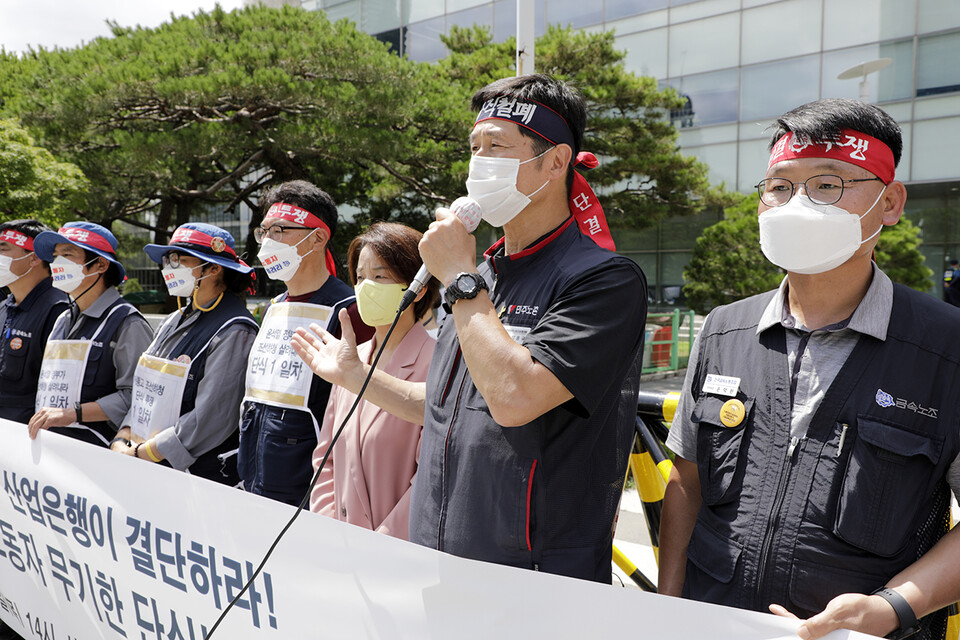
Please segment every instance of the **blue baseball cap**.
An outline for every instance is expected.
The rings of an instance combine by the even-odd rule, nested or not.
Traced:
[[[208,262],[246,274],[254,269],[241,261],[237,255],[235,242],[233,236],[225,230],[214,225],[203,223],[188,223],[176,228],[168,245],[147,244],[143,249],[154,263],[160,264],[163,256],[171,251],[183,252]]]
[[[34,240],[34,251],[39,258],[48,263],[53,261],[54,257],[53,253],[57,244],[71,244],[91,252],[106,259],[115,266],[119,273],[119,280],[123,281],[125,277],[125,269],[117,258],[116,251],[118,243],[114,235],[106,228],[98,224],[87,222],[78,221],[65,223],[57,232],[45,231],[38,234]]]

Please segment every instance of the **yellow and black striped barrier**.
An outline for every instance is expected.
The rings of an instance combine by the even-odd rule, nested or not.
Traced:
[[[657,589],[655,585],[613,544],[613,562],[643,590],[652,593],[656,593]]]
[[[630,466],[642,504],[654,555],[659,563],[659,531],[664,494],[672,463],[650,430],[644,419],[638,416],[636,423],[637,436],[635,440],[633,452],[630,457]]]
[[[663,394],[651,393],[640,393],[638,400],[638,413],[635,425],[636,434],[628,470],[633,476],[642,504],[649,535],[655,558],[659,564],[659,531],[664,494],[672,463],[661,442],[666,439],[667,428],[663,421],[672,421],[679,397],[678,393]],[[613,552],[614,563],[644,591],[656,592],[656,586],[614,545]]]
[[[638,407],[637,411],[638,415],[642,415],[655,420],[661,420],[668,423],[673,421],[675,413],[680,397],[680,393],[676,392],[662,393],[641,391],[638,395]]]

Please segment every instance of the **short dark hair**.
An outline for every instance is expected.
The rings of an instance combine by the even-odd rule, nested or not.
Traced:
[[[19,232],[31,238],[36,238],[41,232],[53,230],[43,223],[35,219],[18,219],[0,223],[0,233],[9,229]]]
[[[332,197],[325,191],[305,180],[295,180],[286,182],[269,189],[261,198],[261,212],[265,218],[270,206],[276,203],[290,204],[303,209],[319,217],[329,228],[331,241],[335,234],[338,220],[337,207]]]
[[[379,222],[370,226],[368,230],[353,239],[348,247],[348,265],[351,282],[355,285],[357,281],[357,267],[361,250],[368,245],[390,269],[396,277],[406,284],[412,282],[422,264],[418,247],[423,234],[415,229],[399,223]],[[436,278],[431,278],[425,286],[426,294],[414,304],[415,317],[419,319],[432,309],[439,298],[439,284]]]
[[[887,145],[893,153],[895,168],[899,163],[902,152],[902,137],[901,128],[891,116],[877,106],[859,100],[834,98],[819,100],[802,105],[784,114],[778,118],[775,125],[771,127],[774,131],[769,143],[770,151],[780,137],[789,132],[802,135],[816,141],[835,139],[840,135],[841,130],[849,128],[872,136]]]
[[[35,219],[17,219],[10,221],[0,223],[0,234],[8,229],[16,231],[34,239],[41,233],[45,231],[53,231],[47,225]],[[49,263],[41,261],[45,269],[49,274]]]
[[[116,264],[108,260],[108,267],[102,278],[107,287],[114,287],[119,285],[122,281],[119,268]],[[83,249],[86,264],[96,259],[103,257],[87,249]]]
[[[586,109],[583,97],[577,90],[568,84],[545,74],[532,74],[522,76],[505,78],[489,84],[478,91],[472,97],[471,106],[474,111],[479,111],[487,100],[501,96],[540,103],[556,112],[565,120],[571,131],[574,141],[573,158],[567,174],[567,188],[568,196],[572,187],[573,177],[573,163],[578,152],[582,150],[586,120]],[[533,152],[538,155],[555,146],[539,135],[523,127],[518,127],[521,134],[532,139]]]

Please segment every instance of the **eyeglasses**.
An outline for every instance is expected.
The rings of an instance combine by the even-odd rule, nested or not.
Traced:
[[[286,226],[277,224],[266,228],[259,226],[254,229],[254,238],[258,244],[262,244],[263,240],[267,237],[275,241],[282,242],[283,235],[284,231],[312,231],[315,229],[304,227]]]
[[[180,265],[180,254],[171,252],[166,254],[161,257],[161,266],[164,268],[178,268]]]
[[[825,205],[830,205],[839,201],[843,194],[845,186],[850,184],[871,181],[883,181],[877,177],[858,179],[844,180],[840,176],[827,174],[814,176],[801,183],[795,183],[784,178],[769,178],[762,180],[756,185],[761,202],[770,207],[784,206],[795,194],[798,186],[803,185],[807,197],[816,204]]]
[[[175,269],[181,267],[181,254],[173,252],[169,252],[161,257],[161,266],[164,268],[171,268]],[[201,261],[200,266],[207,263],[201,260]],[[191,267],[185,264],[182,266]]]

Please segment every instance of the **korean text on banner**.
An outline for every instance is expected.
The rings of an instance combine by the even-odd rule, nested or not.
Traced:
[[[23,637],[200,640],[246,581],[268,545],[292,514],[289,506],[47,432],[30,441],[25,425],[0,420],[0,469],[4,491],[0,499],[0,618]],[[305,511],[278,548],[264,570],[214,635],[224,640],[334,637],[351,638],[420,638],[621,637],[634,634],[678,640],[723,639],[751,640],[796,638],[797,622],[768,615],[714,606],[458,558]],[[868,637],[836,631],[831,639]]]

